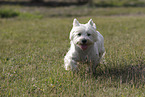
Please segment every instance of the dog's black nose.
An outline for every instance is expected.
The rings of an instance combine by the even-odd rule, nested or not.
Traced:
[[[88,41],[85,39],[83,39],[82,42],[84,44]]]

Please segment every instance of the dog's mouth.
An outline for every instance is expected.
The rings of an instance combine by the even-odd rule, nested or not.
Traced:
[[[81,48],[82,50],[86,50],[88,47],[88,45],[86,44],[81,44]]]
[[[79,44],[81,45],[77,45],[83,50],[85,50],[89,47],[88,46],[87,44]]]

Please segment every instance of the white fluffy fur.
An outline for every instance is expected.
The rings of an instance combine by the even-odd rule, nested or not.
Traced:
[[[87,61],[92,63],[93,67],[93,72],[94,72],[97,66],[97,64],[99,64],[102,57],[105,51],[104,44],[104,39],[102,35],[97,31],[96,32],[96,27],[95,22],[94,24],[91,18],[88,23],[84,24],[80,24],[77,20],[78,19],[74,19],[73,23],[73,27],[70,33],[70,37],[69,37],[71,41],[70,42],[71,45],[69,50],[66,55],[64,59],[65,66],[64,66],[66,70],[76,70],[77,68],[77,62],[85,62],[87,59]],[[85,42],[82,41],[85,40]]]

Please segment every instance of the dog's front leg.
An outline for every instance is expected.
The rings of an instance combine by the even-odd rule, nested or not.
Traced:
[[[65,69],[67,70],[71,70],[70,69],[74,71],[75,70],[77,70],[77,63],[74,59],[73,61],[73,58],[69,57],[65,57],[64,61],[65,65]]]
[[[96,74],[96,70],[97,66],[101,63],[97,60],[95,61],[94,59],[92,66],[93,75],[94,74]]]

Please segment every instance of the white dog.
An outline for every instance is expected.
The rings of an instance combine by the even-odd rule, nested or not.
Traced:
[[[77,63],[80,62],[86,62],[87,59],[87,62],[91,62],[92,63],[92,67],[94,73],[96,70],[97,65],[99,64],[101,59],[104,55],[105,50],[104,45],[104,39],[102,35],[97,31],[96,32],[96,27],[95,22],[94,24],[91,18],[88,23],[84,24],[80,24],[77,20],[78,19],[74,19],[73,23],[73,27],[70,33],[70,37],[71,43],[70,41],[71,46],[69,50],[64,59],[65,67],[66,70],[77,70]]]

